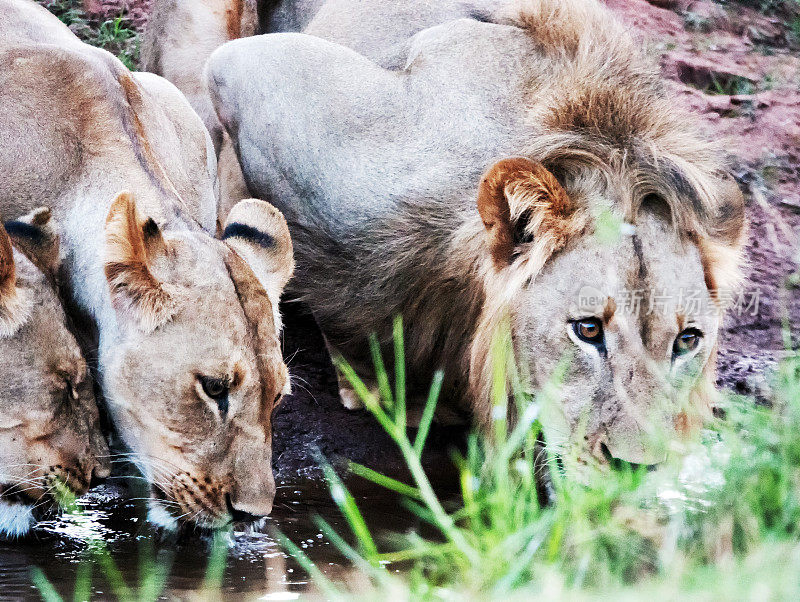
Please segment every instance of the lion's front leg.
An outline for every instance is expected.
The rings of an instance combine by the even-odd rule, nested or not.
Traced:
[[[334,366],[336,374],[340,399],[343,406],[349,410],[358,410],[364,408],[364,404],[353,386],[343,373],[336,367]],[[364,377],[360,373],[359,376],[367,387],[372,395],[379,399],[380,395],[377,384],[374,379]],[[344,357],[340,350],[333,345],[323,333],[323,337],[326,348],[331,358]]]

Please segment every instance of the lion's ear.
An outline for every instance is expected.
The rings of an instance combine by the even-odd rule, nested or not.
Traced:
[[[41,207],[18,219],[5,224],[6,229],[18,250],[22,252],[44,273],[52,279],[56,279],[60,263],[60,238],[49,208]]]
[[[480,183],[477,206],[487,234],[490,253],[496,267],[500,269],[511,264],[521,245],[542,239],[545,244],[541,251],[551,252],[566,241],[566,237],[578,228],[571,218],[574,212],[573,203],[555,176],[542,165],[525,158],[508,158],[495,163],[483,176]]]
[[[14,294],[16,286],[16,268],[13,256],[13,252],[11,240],[5,228],[0,223],[0,299],[6,299],[9,295]]]
[[[144,332],[150,332],[170,320],[175,310],[174,301],[161,282],[152,274],[152,267],[156,259],[166,252],[166,245],[159,227],[152,218],[144,218],[139,213],[132,195],[123,191],[115,198],[108,213],[105,230],[105,273],[110,289],[112,302],[118,314],[126,319],[132,319]]]
[[[30,313],[30,298],[24,292],[17,287],[16,266],[13,255],[11,239],[0,221],[0,338],[12,337],[27,320]]]
[[[244,258],[276,307],[282,291],[294,271],[293,248],[287,224],[282,214],[274,207],[265,201],[253,199],[246,199],[237,203],[231,210],[227,218],[221,238]]]
[[[738,289],[743,279],[742,267],[744,263],[743,252],[747,236],[747,223],[744,198],[738,185],[732,177],[725,177],[720,184],[716,209],[708,223],[705,233],[696,239],[702,258],[707,288],[715,299],[723,306],[729,295],[720,294]]]

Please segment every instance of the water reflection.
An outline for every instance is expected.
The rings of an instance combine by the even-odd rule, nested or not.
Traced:
[[[103,541],[128,585],[135,586],[141,582],[140,566],[146,558],[153,558],[158,566],[171,566],[163,599],[208,599],[209,592],[204,592],[204,582],[212,544],[209,538],[189,536],[177,541],[167,541],[154,536],[144,521],[142,502],[133,501],[113,485],[93,492],[79,500],[83,514],[67,516],[40,524],[32,536],[20,542],[0,542],[0,599],[42,600],[31,582],[30,568],[40,566],[57,590],[67,599],[72,599],[77,572],[92,541]],[[269,533],[237,533],[230,542],[221,592],[225,600],[292,600],[315,590],[306,573],[281,547]],[[345,533],[347,528],[322,483],[305,481],[302,485],[282,483],[269,525],[285,534],[305,552],[329,578],[339,582],[353,582],[358,580],[347,563],[316,527],[313,521],[313,514],[322,515],[338,532]],[[396,500],[381,490],[367,488],[356,493],[368,521],[378,530],[405,530],[417,524],[411,515],[400,510]],[[109,584],[99,566],[95,566],[91,598],[103,600],[113,598]]]

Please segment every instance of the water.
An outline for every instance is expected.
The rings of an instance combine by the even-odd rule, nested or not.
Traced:
[[[103,540],[128,584],[134,586],[140,583],[139,562],[143,554],[154,554],[160,565],[171,562],[167,586],[160,599],[169,600],[201,599],[211,545],[208,538],[191,535],[178,542],[161,541],[153,536],[143,520],[141,503],[122,497],[110,490],[101,490],[81,499],[82,516],[71,515],[40,524],[31,538],[17,542],[0,542],[0,600],[42,600],[31,580],[31,566],[40,567],[64,599],[72,599],[76,577],[90,540]],[[224,600],[295,600],[302,594],[317,591],[297,562],[285,553],[272,535],[237,533],[230,546],[222,586]],[[347,533],[346,523],[331,500],[326,487],[320,482],[307,480],[301,483],[281,483],[268,527],[277,528],[305,551],[323,572],[334,581],[352,581],[359,578],[333,546],[322,535],[312,519],[314,513],[322,516],[341,534]],[[354,493],[367,520],[376,530],[401,531],[418,526],[412,516],[403,510],[393,495],[362,484]],[[92,586],[92,599],[103,600],[114,598],[100,566],[95,565]]]

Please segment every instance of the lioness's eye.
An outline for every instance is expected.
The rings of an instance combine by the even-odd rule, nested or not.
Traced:
[[[209,397],[216,401],[221,415],[224,419],[228,411],[228,397],[230,385],[228,380],[210,377],[200,376],[198,378],[204,393]]]
[[[604,340],[602,322],[598,319],[591,318],[591,319],[576,320],[573,324],[573,328],[576,335],[579,339],[594,345],[602,345]]]
[[[218,400],[222,398],[227,397],[229,389],[229,385],[227,381],[223,379],[201,376],[199,379],[204,393],[209,397],[215,400]]]
[[[673,355],[678,356],[683,355],[696,349],[703,335],[700,331],[694,328],[688,328],[680,333],[676,338],[673,347]]]

